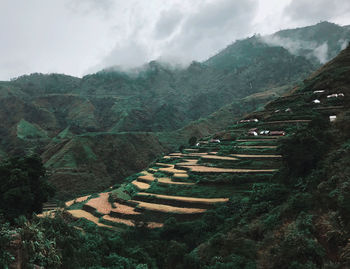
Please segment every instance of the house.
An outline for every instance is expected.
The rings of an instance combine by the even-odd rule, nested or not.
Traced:
[[[344,94],[342,93],[333,93],[335,94],[327,95],[327,98],[333,98],[344,97]]]
[[[269,134],[271,136],[285,136],[286,134],[286,132],[284,131],[270,131]]]
[[[312,93],[323,93],[325,91],[323,90],[317,90]]]
[[[213,143],[220,143],[222,142],[218,139],[212,139],[208,142]]]
[[[259,120],[255,118],[253,119],[249,119],[241,120],[237,123],[241,123],[254,122],[258,122]]]
[[[258,128],[252,128],[248,130],[248,135],[251,136],[257,136],[258,134]]]
[[[278,113],[281,111],[278,109],[273,112]]]
[[[313,103],[317,104],[321,103],[321,101],[317,99],[316,99],[312,101]]]
[[[337,121],[336,120],[337,116],[336,115],[333,115],[329,116],[330,123],[331,122]]]
[[[250,136],[258,136],[258,133],[255,131],[249,131],[248,134]]]
[[[268,130],[262,130],[264,131],[260,131],[259,134],[262,135],[267,135],[271,132]]]
[[[284,111],[287,112],[291,112],[293,111],[289,108],[288,108]]]

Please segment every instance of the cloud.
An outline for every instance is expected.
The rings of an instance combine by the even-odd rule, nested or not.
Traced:
[[[349,16],[350,10],[350,2],[345,0],[319,0],[315,1],[311,0],[292,0],[290,4],[284,8],[284,13],[290,20],[302,22],[308,24],[314,23],[327,20],[329,21],[333,21],[338,18],[346,15]]]
[[[327,42],[319,43],[311,41],[307,41],[298,39],[284,38],[277,35],[270,35],[261,37],[264,42],[270,45],[283,47],[291,53],[295,55],[303,55],[303,52],[309,51],[311,52],[305,56],[310,59],[317,58],[319,62],[323,64],[329,60],[328,50],[328,46]]]
[[[148,58],[148,52],[145,46],[131,39],[129,42],[121,44],[117,44],[109,54],[103,59],[101,64],[96,67],[95,70],[96,71],[105,67],[116,66],[124,68],[132,68],[141,65],[146,62],[147,62]]]
[[[163,39],[167,37],[173,33],[179,25],[183,17],[183,15],[179,10],[175,9],[170,9],[172,10],[167,10],[162,12],[159,19],[156,24],[155,27],[154,31],[154,35],[156,39]]]
[[[155,59],[169,62],[186,64],[194,60],[201,61],[213,55],[237,39],[248,37],[255,33],[269,34],[280,29],[302,26],[330,18],[336,23],[350,24],[349,1],[341,0],[319,0],[316,4],[308,0],[200,0],[127,0],[18,0],[4,1],[0,0],[0,31],[2,35],[0,46],[0,80],[33,72],[56,72],[79,76],[83,75],[88,70],[116,65],[135,66]]]
[[[85,1],[77,0],[68,0],[67,5],[71,10],[77,13],[88,13],[86,14],[93,13],[99,13],[99,14],[104,16],[109,17],[117,2],[112,0],[83,0]]]
[[[199,9],[187,16],[180,29],[176,35],[166,45],[166,49],[162,50],[161,58],[175,60],[175,58],[182,62],[189,62],[193,60],[204,60],[234,40],[249,35],[252,30],[252,21],[256,13],[257,6],[253,0],[238,1],[224,0],[217,0],[201,5]]]

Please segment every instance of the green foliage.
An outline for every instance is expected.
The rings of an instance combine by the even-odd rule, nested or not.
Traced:
[[[313,236],[314,228],[312,221],[312,216],[302,212],[294,223],[289,226],[287,231],[281,242],[276,247],[272,249],[273,261],[273,268],[321,268],[323,263],[325,251]],[[295,267],[300,266],[302,267]]]
[[[21,237],[23,246],[23,250],[25,254],[24,263],[24,268],[31,268],[35,265],[42,266],[46,268],[61,268],[62,262],[61,264],[62,257],[60,252],[57,247],[55,238],[51,239],[48,238],[44,230],[40,227],[39,223],[25,221],[22,226],[21,231]]]
[[[194,146],[195,145],[197,141],[197,137],[193,136],[189,139],[188,144],[189,142],[189,146]]]
[[[45,169],[42,164],[40,157],[36,156],[27,156],[25,157],[17,157],[4,160],[0,165],[0,211],[7,219],[11,220],[21,215],[31,216],[33,212],[38,213],[42,210],[42,203],[46,202],[49,197],[53,195],[53,188],[49,185],[45,176]]]
[[[291,178],[299,176],[305,176],[311,172],[316,166],[321,159],[322,159],[329,148],[329,137],[327,134],[327,130],[328,126],[325,121],[319,118],[317,118],[311,122],[307,128],[300,129],[293,135],[283,139],[279,149],[283,157],[284,164],[287,171],[287,177]],[[289,183],[287,179],[285,183]]]
[[[0,223],[0,263],[3,267],[0,268],[7,268],[13,259],[14,258],[10,252],[9,250],[10,246],[10,243],[13,238],[13,235],[17,233],[16,229],[10,227],[9,223]]]

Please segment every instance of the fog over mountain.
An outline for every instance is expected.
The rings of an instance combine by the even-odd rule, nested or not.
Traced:
[[[159,0],[144,1],[134,0],[129,1],[113,0],[87,0],[83,1],[73,0],[52,1],[36,0],[29,1],[21,0],[8,1],[0,0],[0,29],[2,33],[2,41],[0,45],[0,79],[5,80],[25,74],[36,72],[47,73],[62,73],[77,76],[95,72],[110,66],[119,66],[125,68],[136,67],[153,60],[158,60],[180,64],[187,64],[194,60],[204,61],[235,40],[245,38],[257,33],[264,35],[283,29],[305,26],[325,20],[342,25],[350,24],[349,14],[350,6],[349,2],[340,0],[328,1],[318,1],[316,6],[311,0],[304,1],[252,0],[233,1],[227,0],[197,0],[189,1],[171,0],[166,2]],[[323,62],[329,59],[325,56],[326,46],[303,43],[310,48],[317,49],[317,57]],[[287,48],[291,50],[300,44],[287,44]]]

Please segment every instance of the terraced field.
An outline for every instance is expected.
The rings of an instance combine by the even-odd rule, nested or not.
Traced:
[[[142,225],[149,228],[160,228],[169,217],[174,217],[179,221],[185,221],[201,217],[205,212],[218,205],[226,203],[234,196],[248,198],[252,188],[252,184],[269,181],[274,174],[280,169],[282,156],[279,152],[279,143],[283,136],[271,136],[265,135],[251,136],[247,135],[251,129],[282,131],[290,136],[298,126],[309,123],[308,116],[298,119],[299,112],[297,107],[293,107],[293,112],[289,112],[290,119],[281,116],[282,120],[273,114],[274,109],[252,113],[252,118],[260,118],[260,121],[252,124],[237,124],[222,132],[230,139],[213,142],[209,136],[206,140],[201,140],[199,145],[181,151],[168,154],[121,186],[95,196],[85,196],[66,202],[67,211],[75,218],[84,218],[102,227],[117,227]],[[328,111],[324,106],[321,110]]]
[[[180,221],[190,220],[199,217],[212,208],[220,204],[227,203],[232,195],[248,195],[254,179],[236,184],[224,182],[213,184],[208,183],[204,180],[215,175],[214,179],[231,174],[256,178],[255,183],[262,180],[256,174],[264,174],[268,177],[279,169],[271,168],[263,163],[268,163],[270,159],[279,159],[281,155],[267,154],[248,154],[250,150],[264,148],[276,150],[278,138],[245,138],[247,130],[243,128],[240,133],[241,139],[237,139],[233,146],[229,140],[221,143],[211,143],[209,139],[201,142],[200,146],[186,149],[182,152],[176,152],[166,155],[160,160],[141,172],[129,182],[115,189],[93,196],[85,196],[66,202],[67,211],[75,218],[84,218],[102,227],[117,227],[142,225],[149,228],[157,228],[162,227],[163,222],[170,217],[174,217]],[[247,154],[232,153],[228,154],[222,154],[220,149],[229,147],[233,150],[246,146]],[[260,161],[251,167],[237,168],[246,158]]]

